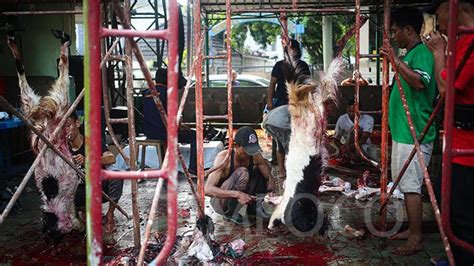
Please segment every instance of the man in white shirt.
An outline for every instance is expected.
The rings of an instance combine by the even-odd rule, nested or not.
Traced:
[[[345,146],[347,151],[353,154],[347,154],[351,157],[357,154],[355,149],[354,142],[354,100],[352,99],[348,102],[347,109],[347,113],[339,117],[336,124],[334,139],[335,137],[335,143],[338,147]],[[359,116],[359,125],[360,129],[359,140],[359,144],[363,151],[370,157],[371,153],[371,147],[370,136],[373,130],[374,120],[372,116],[364,114]]]

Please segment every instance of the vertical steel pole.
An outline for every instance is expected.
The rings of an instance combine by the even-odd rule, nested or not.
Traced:
[[[99,0],[84,0],[85,39],[85,57],[84,82],[86,90],[85,97],[85,132],[86,154],[86,197],[87,227],[87,239],[88,265],[99,265],[102,260],[102,201],[100,173],[101,173],[101,117],[100,113],[101,91],[100,52],[100,4]]]
[[[388,200],[386,196],[386,190],[388,179],[388,141],[389,143],[388,134],[388,110],[389,88],[389,64],[387,56],[383,61],[382,70],[382,122],[381,151],[381,158],[380,165],[381,177],[380,181],[381,195],[381,203],[384,204],[384,202]],[[384,5],[383,9],[384,13],[384,26],[383,31],[389,33],[390,26],[390,0],[384,0]],[[386,210],[385,208],[381,214],[381,229],[385,231],[386,214]],[[383,45],[386,46],[390,45],[389,40],[383,38]]]
[[[208,15],[206,12],[205,17],[205,55],[208,56],[209,56],[210,49],[209,48],[210,44],[209,35],[209,22]],[[210,87],[209,74],[210,76],[210,60],[206,60],[205,62],[206,74],[206,81],[207,87]]]
[[[453,137],[452,135],[454,119],[453,120],[455,91],[454,89],[455,73],[456,40],[458,27],[458,0],[451,0],[449,3],[449,18],[450,22],[448,28],[448,38],[447,69],[447,81],[445,95],[444,133],[442,180],[442,213],[443,217],[442,221],[443,227],[446,230],[452,241],[453,235],[450,222],[451,187],[452,171],[452,143]],[[445,251],[449,254],[448,250]]]
[[[129,143],[130,151],[129,160],[130,171],[136,171],[137,167],[136,163],[137,157],[137,145],[136,143],[134,107],[133,91],[132,54],[132,47],[129,39],[126,39],[125,46],[125,70],[126,80],[125,89],[126,87],[127,114],[129,121],[128,125]],[[131,179],[131,184],[132,208],[133,218],[134,244],[135,249],[140,249],[140,239],[141,235],[140,228],[140,218],[138,202],[138,183],[136,179]],[[124,0],[124,12],[125,20],[127,20],[128,25],[131,25],[130,6],[130,0]]]
[[[355,33],[356,43],[355,66],[355,93],[354,98],[355,102],[354,107],[355,105],[354,128],[354,146],[357,152],[362,159],[366,161],[372,165],[378,168],[378,163],[372,160],[365,155],[362,150],[359,144],[359,123],[360,111],[359,107],[360,87],[359,81],[360,79],[360,33],[361,21],[360,4],[360,0],[355,0],[356,7],[355,10]]]
[[[196,120],[197,164],[197,170],[198,178],[197,182],[199,199],[201,206],[205,206],[204,178],[204,169],[203,146],[203,107],[202,78],[202,59],[203,61],[202,53],[198,53],[196,52],[200,50],[196,46],[194,50],[196,53],[195,58],[197,59],[195,72],[196,80],[195,90],[196,110]],[[195,0],[193,4],[194,6],[194,44],[201,44],[201,19],[200,0]]]
[[[167,34],[168,46],[168,103],[167,110],[168,114],[167,141],[169,158],[168,163],[167,198],[168,203],[167,214],[167,223],[168,231],[165,244],[157,257],[157,265],[163,265],[166,261],[171,251],[175,244],[177,228],[177,172],[178,150],[178,126],[177,122],[178,98],[178,31],[178,20],[179,14],[178,10],[179,6],[176,0],[171,0],[169,3],[169,25]]]
[[[380,40],[379,27],[380,23],[379,6],[379,4],[377,4],[376,7],[376,19],[375,42],[375,47],[376,53],[378,53],[380,46],[379,48]],[[380,85],[380,56],[379,56],[377,57],[376,58],[376,85]],[[370,23],[369,26],[370,28]]]
[[[228,95],[227,99],[228,105],[228,115],[227,113],[228,121],[229,143],[229,149],[232,149],[233,145],[233,115],[232,100],[233,96],[232,75],[232,59],[231,36],[231,15],[232,17],[231,8],[231,0],[226,0],[226,29],[227,35],[226,41],[227,63],[227,87]]]

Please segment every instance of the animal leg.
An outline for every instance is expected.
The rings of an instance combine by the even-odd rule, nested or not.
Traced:
[[[24,66],[21,59],[20,53],[16,44],[15,37],[12,32],[7,32],[7,43],[9,47],[12,52],[14,58],[18,76],[19,80],[20,93],[21,95],[22,109],[25,115],[29,114],[35,105],[39,104],[40,98],[33,90],[29,85],[27,81],[24,69]]]
[[[53,35],[57,38],[61,40],[60,58],[58,66],[59,76],[54,83],[50,91],[49,96],[53,98],[64,111],[67,108],[68,104],[69,77],[69,73],[68,54],[70,43],[70,36],[66,33],[62,31],[58,30],[52,30]]]

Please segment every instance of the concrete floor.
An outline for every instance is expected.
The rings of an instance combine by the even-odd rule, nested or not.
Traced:
[[[213,219],[215,225],[214,240],[219,243],[227,243],[235,239],[243,239],[247,245],[242,258],[230,262],[235,264],[304,265],[428,265],[431,257],[443,256],[443,246],[432,215],[431,207],[425,196],[424,200],[423,221],[425,251],[406,257],[393,255],[391,251],[404,242],[385,240],[371,235],[365,222],[369,216],[376,221],[378,216],[375,212],[378,206],[376,202],[361,202],[344,197],[336,193],[324,193],[319,199],[330,222],[333,240],[317,237],[297,237],[282,226],[274,231],[267,230],[265,221],[258,220],[257,225],[245,228],[226,221],[210,207],[209,198],[206,198],[205,212]],[[39,198],[31,183],[32,191],[24,193],[20,199],[23,209],[21,213],[10,216],[0,228],[0,264],[22,264],[26,263],[45,264],[69,263],[78,264],[85,264],[86,252],[84,234],[75,234],[67,237],[59,243],[45,242],[41,234],[40,212],[38,206]],[[116,211],[117,232],[104,236],[106,242],[105,251],[106,259],[111,259],[133,245],[133,233],[132,222]],[[178,236],[193,229],[197,218],[196,206],[188,184],[184,177],[180,175],[178,191],[179,225]],[[141,226],[143,230],[157,181],[147,181],[139,184]],[[166,189],[161,196],[158,213],[153,228],[161,234],[166,233]],[[126,181],[120,205],[131,215],[130,182]],[[359,239],[343,233],[343,228],[347,225],[365,231],[365,235]],[[261,142],[265,156],[269,157],[268,145]],[[402,208],[400,213],[405,216],[401,200],[399,204]],[[341,178],[353,181],[348,176],[340,176]],[[388,221],[394,221],[388,214]],[[104,204],[104,214],[108,204]],[[392,203],[390,210],[394,208]]]

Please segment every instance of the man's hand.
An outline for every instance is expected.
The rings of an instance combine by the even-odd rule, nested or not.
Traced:
[[[446,49],[447,43],[440,32],[436,31],[431,31],[425,38],[426,45],[433,54],[434,55],[444,56]]]
[[[379,51],[380,55],[381,55],[385,57],[386,57],[386,59],[390,60],[390,54],[393,54],[395,58],[395,54],[392,46],[382,46]],[[396,58],[395,59],[396,61]]]
[[[269,101],[267,101],[267,110],[272,110],[273,108],[273,101],[271,100]]]
[[[255,197],[240,191],[239,192],[238,190],[237,199],[240,204],[248,204],[255,200]]]
[[[78,154],[73,156],[74,161],[77,165],[84,166],[85,158],[82,154]]]

